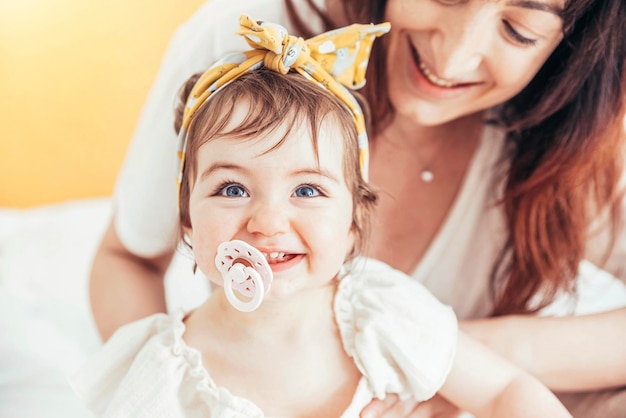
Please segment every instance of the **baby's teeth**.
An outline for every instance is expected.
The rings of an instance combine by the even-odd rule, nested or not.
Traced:
[[[265,253],[262,254],[267,258],[274,259],[280,259],[284,258],[285,253],[283,252],[273,252],[269,253],[269,255]]]

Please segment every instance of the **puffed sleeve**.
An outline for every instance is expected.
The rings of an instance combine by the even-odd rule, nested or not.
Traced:
[[[397,393],[403,400],[411,396],[420,401],[430,398],[440,389],[450,370],[455,352],[458,327],[455,314],[451,308],[439,302],[428,290],[405,274],[379,261],[361,258],[351,264],[347,275],[340,280],[334,303],[335,314],[345,349],[369,383],[372,392],[376,398],[383,399],[386,393]]]
[[[162,323],[169,320],[165,314],[157,314],[121,327],[97,353],[76,373],[68,379],[69,382],[77,396],[94,412],[100,416],[104,413],[115,394],[121,382],[128,372],[136,356],[152,336],[156,334]]]

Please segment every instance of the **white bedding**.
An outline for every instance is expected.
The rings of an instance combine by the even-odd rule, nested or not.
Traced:
[[[110,199],[102,198],[81,200],[24,210],[0,209],[0,417],[61,417],[68,418],[92,416],[74,396],[64,377],[78,368],[91,352],[99,348],[100,342],[90,313],[88,295],[88,279],[90,264],[111,212]],[[203,278],[192,276],[190,260],[179,253],[166,279],[168,306],[190,308],[198,304],[209,294]],[[170,278],[176,275],[176,283]]]

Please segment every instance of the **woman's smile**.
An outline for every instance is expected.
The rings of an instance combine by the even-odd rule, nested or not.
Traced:
[[[414,82],[415,87],[421,92],[434,99],[446,99],[460,95],[467,91],[469,88],[481,84],[477,82],[473,82],[445,79],[436,75],[434,70],[421,59],[415,47],[409,41],[408,43],[412,60],[408,63],[411,67],[409,71]]]

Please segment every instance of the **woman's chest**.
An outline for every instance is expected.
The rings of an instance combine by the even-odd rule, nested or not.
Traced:
[[[463,183],[465,169],[441,173],[431,182],[423,182],[418,171],[391,168],[382,176],[377,176],[376,188],[379,192],[379,200],[371,224],[372,228],[368,246],[368,255],[383,261],[400,270],[410,274],[417,266],[442,228],[455,203]]]
[[[458,201],[470,169],[472,160],[479,144],[479,137],[456,141],[454,146],[447,146],[438,149],[435,159],[425,168],[421,159],[415,154],[420,151],[418,147],[408,148],[391,141],[378,143],[373,151],[370,170],[373,184],[379,195],[379,200],[371,223],[372,229],[368,247],[368,255],[381,260],[400,270],[410,274],[417,266],[443,227]],[[428,176],[423,175],[428,170]]]

